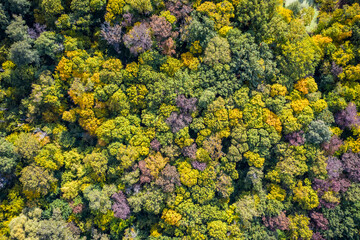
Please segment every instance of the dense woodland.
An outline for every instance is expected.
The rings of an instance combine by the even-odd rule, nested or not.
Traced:
[[[360,239],[360,112],[360,36],[360,6],[356,0],[316,0],[313,5],[305,6],[302,1],[288,4],[280,0],[0,0],[0,239],[51,239],[56,240],[93,239],[97,240],[118,239],[204,240],[209,239]]]

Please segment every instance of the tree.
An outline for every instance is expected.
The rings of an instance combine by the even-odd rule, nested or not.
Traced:
[[[186,186],[191,187],[197,184],[197,182],[199,175],[199,171],[196,169],[192,169],[190,164],[184,161],[185,162],[180,163],[177,169],[180,175],[180,180],[182,184]]]
[[[34,23],[33,27],[28,29],[28,33],[31,39],[36,40],[40,35],[42,33],[46,31],[46,25],[43,25],[39,23]]]
[[[30,95],[27,99],[23,99],[22,103],[27,109],[27,114],[26,114],[28,122],[33,122],[42,118],[46,121],[48,119],[44,116],[53,116],[59,114],[63,105],[62,102],[64,94],[61,90],[59,80],[55,80],[51,75],[51,71],[44,71],[39,77],[38,81],[32,84],[32,90]]]
[[[128,99],[125,93],[120,89],[119,89],[109,98],[108,103],[109,109],[124,116],[125,116],[128,114],[130,107],[129,102],[128,104]]]
[[[143,183],[150,183],[153,177],[152,176],[149,169],[146,167],[146,163],[143,159],[142,161],[139,161],[138,166],[141,172],[140,181],[141,185]]]
[[[19,179],[23,186],[23,189],[27,196],[31,197],[34,196],[47,195],[45,194],[49,193],[57,179],[53,177],[53,174],[46,169],[35,165],[30,165],[22,169],[21,174],[20,179]]]
[[[175,133],[179,131],[184,128],[191,123],[192,119],[191,115],[180,113],[180,114],[176,112],[172,112],[170,116],[166,119],[166,123],[171,126],[172,132]]]
[[[317,207],[319,204],[318,196],[317,195],[315,191],[309,186],[303,186],[303,182],[299,181],[297,187],[293,189],[294,193],[294,201],[298,202],[303,209],[310,210]]]
[[[193,10],[191,6],[181,1],[171,2],[171,1],[165,3],[166,9],[168,9],[171,14],[175,16],[177,21],[180,22],[184,21],[189,15]]]
[[[297,176],[301,176],[308,171],[308,167],[306,164],[307,156],[305,155],[306,151],[303,146],[296,147],[292,146],[288,147],[282,143],[276,146],[275,151],[277,152],[279,161],[276,164],[275,168],[267,173],[266,178],[276,182],[282,182],[290,188],[294,187],[296,182],[295,180]]]
[[[166,61],[160,68],[161,71],[167,73],[170,77],[174,77],[175,74],[181,69],[182,65],[181,61],[177,59],[172,57],[168,57],[166,60]]]
[[[360,159],[359,155],[350,151],[345,153],[344,153],[341,159],[342,161],[344,170],[348,173],[349,177],[351,180],[359,182],[360,180],[360,171],[358,167],[360,163]]]
[[[255,216],[256,217],[260,216],[260,213],[256,206],[255,201],[255,199],[259,196],[255,195],[254,196],[248,195],[244,195],[244,196],[234,203],[235,211],[235,212],[239,217],[241,222],[244,226],[248,226]]]
[[[357,127],[360,123],[360,119],[358,115],[357,114],[356,105],[353,103],[349,103],[345,110],[343,110],[339,112],[335,115],[335,122],[343,129],[346,127],[350,128],[355,127]]]
[[[289,216],[290,222],[289,229],[290,233],[290,237],[293,239],[297,239],[299,238],[306,239],[310,240],[313,234],[313,232],[309,227],[310,219],[307,217],[303,215],[299,215],[297,214],[294,216]]]
[[[249,160],[248,161],[249,166],[254,166],[258,168],[261,168],[263,165],[265,161],[265,159],[260,157],[261,156],[257,153],[253,153],[255,152],[247,151],[249,152],[244,153],[244,157]]]
[[[192,161],[191,164],[193,167],[194,168],[198,170],[203,171],[206,169],[207,165],[207,163],[205,163],[197,161]]]
[[[64,162],[64,158],[60,149],[54,144],[48,144],[42,148],[38,154],[34,159],[35,161],[38,165],[47,169],[53,170],[57,170],[61,168],[63,166]]]
[[[328,228],[328,221],[324,216],[322,213],[315,212],[311,212],[310,215],[311,221],[315,228],[323,230],[327,230]]]
[[[117,19],[118,21],[120,16],[123,12],[123,8],[126,3],[126,1],[122,0],[109,0],[107,3],[106,8],[105,21],[110,23],[115,22],[116,22]]]
[[[127,169],[131,167],[134,163],[140,156],[140,151],[142,150],[138,147],[136,147],[129,145],[124,145],[120,143],[114,143],[109,146],[109,151],[111,155],[115,156],[118,161],[120,161],[120,165],[123,169]]]
[[[152,140],[150,144],[151,148],[156,151],[159,151],[161,148],[161,144],[156,138]]]
[[[351,238],[356,236],[357,233],[354,220],[348,209],[342,209],[341,206],[338,206],[332,209],[324,209],[324,216],[328,221],[328,230],[324,232],[324,237],[327,238],[342,238],[347,237]]]
[[[100,11],[103,10],[106,4],[106,1],[104,0],[90,0],[90,8],[92,12]]]
[[[319,46],[318,48],[310,38],[304,38],[303,40],[299,41],[288,42],[287,44],[282,46],[282,56],[281,60],[278,64],[279,68],[283,74],[291,78],[296,80],[304,77],[308,75],[312,75],[314,73],[315,69],[320,59],[320,53]]]
[[[170,23],[170,22],[167,21],[165,17],[154,15],[151,18],[150,26],[153,33],[156,39],[159,43],[164,40],[168,38],[172,35],[172,27]]]
[[[1,137],[0,140],[0,173],[3,174],[7,174],[11,173],[14,169],[18,161],[18,156],[15,152],[15,148],[14,145],[7,141],[6,140],[4,137]]]
[[[15,42],[27,40],[29,40],[28,29],[29,29],[22,17],[23,16],[16,16],[15,14],[14,18],[8,26],[7,25],[6,31],[5,31],[8,36],[9,37]]]
[[[201,48],[202,48],[206,47],[210,40],[216,36],[216,32],[214,30],[214,22],[210,19],[206,17],[200,16],[199,16],[194,13],[195,14],[192,14],[193,19],[189,26],[188,26],[186,34],[184,37],[188,42],[189,43],[193,43],[197,41]]]
[[[227,224],[224,222],[217,220],[218,221],[213,221],[208,223],[207,227],[209,235],[215,239],[226,239],[227,237]]]
[[[333,135],[329,142],[325,142],[322,144],[322,148],[324,149],[326,155],[332,155],[343,145],[343,141],[337,135]]]
[[[147,27],[145,23],[140,23],[142,24],[135,25],[128,33],[123,36],[123,40],[125,45],[130,51],[130,53],[136,56],[139,54],[144,52],[148,50],[152,47],[152,41],[150,35],[150,31],[148,27]]]
[[[275,15],[274,13],[278,2],[274,0],[268,1],[262,0],[258,1],[254,0],[248,0],[244,1],[240,1],[236,8],[235,16],[237,19],[238,24],[239,22],[239,27],[244,30],[250,30],[255,32],[257,36],[260,40],[262,35],[266,30],[271,19]]]
[[[343,169],[343,165],[341,161],[338,158],[334,157],[329,157],[327,161],[327,165],[326,169],[328,173],[329,178],[339,178],[340,174],[342,174]]]
[[[46,217],[44,218],[50,218],[54,215],[52,214],[57,214],[57,212],[58,210],[61,215],[63,220],[67,221],[69,217],[73,211],[69,204],[63,200],[59,199],[57,199],[50,203],[48,210],[43,211],[42,215]]]
[[[213,66],[217,64],[225,64],[230,62],[231,61],[230,50],[230,46],[226,39],[218,36],[216,36],[210,40],[205,50],[204,55],[204,63]]]
[[[17,217],[12,220],[9,225],[10,231],[10,236],[15,239],[37,238],[40,239],[67,239],[72,240],[79,239],[79,236],[75,235],[67,226],[66,222],[62,218],[59,209],[55,209],[53,216],[49,219],[41,219],[42,210],[39,208],[34,208],[32,209],[25,209],[25,211]]]
[[[127,202],[127,200],[125,194],[121,191],[117,193],[114,193],[112,196],[112,200],[113,198],[114,202],[112,206],[112,209],[116,218],[127,219],[130,217],[131,211],[130,213],[130,208]]]
[[[59,41],[58,37],[56,36],[55,32],[52,32],[46,31],[42,33],[41,33],[39,37],[35,40],[34,46],[37,50],[40,56],[47,56],[54,60],[56,59],[56,55],[61,51],[63,50],[63,48]]]
[[[309,126],[309,130],[306,136],[307,141],[314,144],[318,144],[329,141],[331,137],[331,133],[328,126],[322,121],[320,120],[316,120],[318,121],[312,121]]]
[[[115,24],[112,26],[107,22],[105,22],[101,27],[101,36],[108,44],[112,46],[117,53],[120,53],[120,44],[122,41],[122,29],[121,25],[117,24]]]
[[[304,132],[302,131],[297,131],[299,132],[295,132],[285,135],[285,139],[288,140],[291,145],[296,146],[303,145],[305,142],[305,140],[303,136]]]
[[[106,156],[102,153],[94,152],[93,153],[86,155],[83,161],[87,167],[90,167],[94,172],[96,177],[102,179],[104,179],[106,175],[106,172],[108,168],[107,163],[108,165],[108,160]]]
[[[168,118],[166,119],[166,123],[171,126],[173,134],[174,133],[176,133],[190,124],[192,121],[191,113],[195,111],[196,109],[196,105],[197,99],[195,98],[186,99],[184,95],[179,95],[176,100],[176,104],[180,109],[180,113],[176,112],[172,112]]]
[[[89,206],[91,210],[95,212],[98,211],[104,214],[106,214],[108,210],[110,210],[112,206],[111,203],[110,197],[116,192],[116,187],[113,185],[105,185],[102,189],[94,185],[92,185],[84,189],[84,197],[89,200]]]
[[[143,210],[146,212],[155,214],[159,214],[162,210],[164,207],[164,197],[165,197],[161,190],[156,188],[150,187],[146,187],[143,191],[139,192],[139,193],[129,197],[128,200],[130,206],[133,211],[133,212],[137,213]]]
[[[232,137],[231,144],[228,155],[229,160],[237,162],[241,160],[242,160],[242,154],[248,151],[249,150],[249,146],[247,142],[247,134],[246,130],[247,129],[242,126],[237,126],[232,132],[230,136]]]
[[[38,62],[39,58],[38,52],[31,47],[30,43],[26,40],[22,41],[16,42],[15,43],[11,45],[11,47],[9,51],[9,57],[16,65],[20,66]]]
[[[14,144],[15,148],[15,152],[19,154],[19,155],[24,158],[29,159],[33,159],[40,149],[40,144],[38,140],[34,135],[30,133],[26,133],[22,132],[15,141]]]
[[[223,173],[222,172],[218,178],[217,177],[216,187],[216,191],[220,193],[223,198],[228,198],[232,194],[234,190],[233,183],[231,177]]]
[[[148,14],[153,11],[153,8],[150,0],[137,0],[133,1],[128,1],[128,3],[131,7],[139,12],[139,13]]]
[[[269,48],[267,44],[263,43],[259,45],[255,43],[255,39],[248,33],[242,34],[240,30],[236,29],[231,29],[227,35],[227,38],[229,42],[232,57],[231,62],[231,66],[233,70],[236,74],[237,78],[242,81],[246,81],[250,82],[253,87],[257,87],[257,85],[263,81],[271,80],[277,73],[276,65],[273,59],[273,55]]]
[[[173,210],[169,209],[164,209],[163,213],[161,218],[164,219],[165,223],[172,225],[179,226],[179,221],[181,220],[182,216],[180,214]]]
[[[52,26],[54,25],[54,21],[56,20],[57,16],[63,12],[64,8],[61,3],[61,0],[42,0],[40,5],[42,9],[44,16],[49,25]]]
[[[234,8],[232,4],[228,1],[224,1],[215,5],[215,4],[209,1],[207,1],[202,4],[196,8],[197,12],[205,13],[214,21],[216,30],[220,30],[219,32],[227,27],[231,24],[229,19],[234,17]]]
[[[70,8],[73,12],[75,15],[84,16],[90,12],[90,1],[86,1],[72,0],[71,3]],[[100,4],[101,6],[101,3]]]
[[[198,102],[199,107],[204,108],[202,109],[206,109],[207,105],[214,101],[215,99],[215,97],[216,93],[210,90],[205,90],[202,94],[199,100],[199,104]]]
[[[9,24],[9,17],[6,11],[5,12],[5,8],[3,4],[1,2],[0,4],[0,28],[1,30],[5,30],[6,28]]]
[[[270,229],[270,230],[274,231],[278,229],[283,230],[281,231],[288,230],[289,228],[290,222],[288,218],[286,216],[285,212],[281,212],[278,216],[274,217],[267,217],[263,216],[262,219],[264,223],[264,225]]]
[[[146,164],[146,167],[150,170],[150,174],[156,179],[158,176],[160,172],[166,165],[169,160],[168,158],[164,158],[159,151],[154,155],[150,155],[144,160]]]
[[[169,164],[167,164],[163,170],[162,170],[158,179],[156,179],[155,184],[159,186],[163,189],[164,192],[172,192],[174,191],[176,186],[180,186],[181,185],[180,181],[180,177],[178,171],[177,173],[176,167],[172,166]]]

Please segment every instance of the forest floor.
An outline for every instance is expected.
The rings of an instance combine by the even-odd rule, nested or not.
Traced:
[[[307,7],[311,6],[315,9],[315,13],[314,16],[310,25],[306,27],[306,30],[309,32],[311,32],[316,28],[317,24],[317,19],[319,12],[319,11],[314,1],[315,0],[285,0],[285,6],[287,6],[295,2],[298,2],[302,5],[300,6]]]

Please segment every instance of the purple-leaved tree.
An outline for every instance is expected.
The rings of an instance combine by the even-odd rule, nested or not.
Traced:
[[[101,27],[101,36],[105,41],[106,39],[107,43],[113,47],[117,53],[120,53],[120,44],[122,41],[122,28],[120,25],[116,24],[113,26],[112,26],[107,22],[105,22]]]
[[[345,127],[349,128],[357,126],[360,124],[360,119],[357,114],[357,112],[356,105],[353,103],[349,103],[347,107],[343,110],[335,114],[335,120],[336,124],[340,126],[340,128],[344,129]]]
[[[329,142],[324,142],[322,145],[323,151],[324,149],[324,154],[327,155],[331,156],[332,155],[339,149],[342,144],[343,146],[343,142],[337,135],[333,135]]]
[[[130,27],[134,21],[133,16],[131,13],[127,12],[128,13],[123,14],[123,17],[124,21],[120,24],[124,27]]]
[[[180,176],[176,169],[176,167],[172,166],[169,164],[168,163],[162,171],[158,179],[155,182],[156,185],[160,186],[163,190],[165,192],[172,192],[174,191],[176,186],[180,186],[181,184],[180,180]]]
[[[322,198],[326,192],[332,191],[335,193],[339,193],[339,192],[343,193],[346,192],[349,187],[350,187],[351,183],[348,179],[342,178],[332,179],[328,179],[324,180],[315,178],[313,181],[312,185],[313,189],[317,191],[317,196],[318,194],[320,204],[319,207],[323,206],[327,208],[332,208],[336,207],[339,203],[340,202],[329,202]]]
[[[304,133],[301,129],[301,131],[293,132],[288,134],[284,136],[287,141],[289,141],[290,145],[297,146],[303,145],[305,143],[304,134]]]
[[[332,62],[331,71],[331,72],[335,77],[342,73],[343,72],[343,68],[335,63],[336,62]]]
[[[197,98],[191,98],[187,99],[184,95],[179,95],[176,100],[176,104],[179,108],[180,109],[180,113],[176,112],[172,112],[168,118],[166,119],[166,123],[172,128],[172,132],[175,133],[187,126],[192,122],[192,120],[191,113],[195,111],[196,109]]]
[[[121,191],[117,193],[115,193],[112,195],[112,199],[114,200],[112,207],[112,209],[116,218],[126,219],[130,217],[130,212],[131,214],[130,208],[127,201],[125,194]]]
[[[322,230],[326,230],[328,229],[328,225],[329,223],[327,219],[326,219],[322,213],[316,212],[314,211],[310,213],[311,223],[312,228],[320,229]]]
[[[38,38],[42,32],[46,31],[46,25],[43,25],[39,23],[35,23],[33,26],[33,28],[28,28],[28,33],[30,37],[30,38],[34,39],[34,40]]]
[[[289,219],[286,216],[285,211],[283,212],[281,212],[278,216],[274,217],[267,217],[263,216],[262,219],[264,223],[264,225],[272,231],[274,231],[277,229],[279,229],[283,231],[286,230],[288,230],[290,223]]]
[[[140,23],[142,24],[135,25],[128,33],[123,36],[123,40],[125,45],[130,51],[130,53],[136,56],[148,50],[152,47],[152,42],[150,34],[150,30],[146,23]]]
[[[192,161],[191,164],[194,168],[200,170],[200,171],[204,171],[206,169],[207,165],[208,164],[196,161]]]
[[[345,172],[347,172],[349,177],[352,181],[360,182],[360,159],[359,154],[350,151],[343,154],[341,160],[342,160]]]
[[[152,179],[152,176],[149,169],[146,167],[146,163],[143,159],[142,161],[139,161],[138,166],[141,172],[140,178],[140,182],[141,184],[146,183],[150,183]]]
[[[343,170],[343,165],[341,161],[338,158],[334,157],[329,157],[327,161],[327,165],[326,169],[328,173],[329,178],[339,178],[339,177]]]
[[[150,144],[151,148],[156,151],[160,151],[161,147],[161,144],[160,143],[157,139],[153,139]]]
[[[182,153],[185,157],[189,157],[191,159],[195,160],[196,158],[197,147],[196,143],[193,143],[192,145],[185,147],[182,149]]]

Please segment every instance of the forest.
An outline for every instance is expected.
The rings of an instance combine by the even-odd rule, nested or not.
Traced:
[[[359,0],[300,0],[296,1],[268,0],[0,0],[0,240],[131,240],[218,240],[231,239],[286,240],[360,239],[360,21]]]

